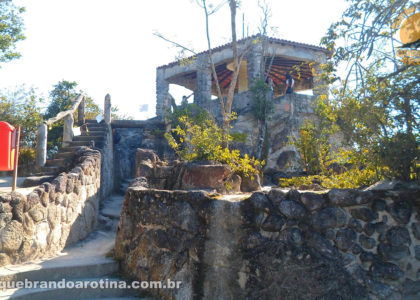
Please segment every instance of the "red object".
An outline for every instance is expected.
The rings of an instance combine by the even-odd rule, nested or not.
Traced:
[[[14,170],[15,166],[16,144],[16,135],[17,131],[14,127],[6,122],[0,122],[0,171],[10,171]]]

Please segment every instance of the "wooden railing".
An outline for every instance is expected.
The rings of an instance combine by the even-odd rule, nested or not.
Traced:
[[[62,146],[64,147],[68,146],[73,139],[73,130],[74,120],[73,115],[77,109],[78,111],[78,125],[82,127],[85,123],[85,102],[86,94],[80,94],[73,100],[72,105],[68,110],[60,112],[56,116],[45,121],[38,127],[37,134],[36,157],[36,164],[40,167],[45,166],[47,158],[47,147],[48,131],[48,127],[54,123],[63,119],[64,123],[63,130],[63,137]],[[108,93],[105,98],[104,113],[104,120],[106,124],[110,124],[111,120],[111,99]]]

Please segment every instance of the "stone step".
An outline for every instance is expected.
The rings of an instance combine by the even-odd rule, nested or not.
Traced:
[[[96,135],[82,135],[80,136],[75,136],[73,139],[73,141],[89,141],[94,140],[95,142],[102,141],[104,140],[104,136]]]
[[[119,219],[124,199],[124,197],[119,195],[112,195],[112,196],[105,200],[102,207],[101,214],[102,215],[109,218],[114,219]]]
[[[7,295],[1,295],[0,299],[11,299],[20,300],[29,299],[34,300],[57,299],[63,300],[86,299],[106,299],[110,297],[117,298],[127,298],[142,299],[134,297],[135,293],[135,289],[123,289],[117,287],[121,280],[111,277],[102,277],[98,278],[85,278],[77,280],[67,280],[63,283],[70,284],[86,284],[87,288],[60,288],[60,287],[49,289],[45,288],[19,289],[6,290]],[[101,281],[104,288],[101,288],[100,287]],[[89,287],[91,283],[93,287]],[[108,284],[109,288],[105,288]],[[131,283],[127,282],[128,286]]]
[[[59,152],[70,152],[74,153],[82,146],[68,146],[61,148]]]
[[[69,165],[69,159],[63,158],[54,158],[56,159],[48,160],[47,159],[45,167],[51,167],[55,166],[60,167],[64,167],[68,165]]]
[[[57,166],[45,166],[41,168],[41,170],[43,175],[48,175],[59,174],[57,173],[61,172],[62,168]]]
[[[73,147],[78,146],[78,147],[82,146],[86,146],[90,147],[91,145],[90,139],[89,141],[72,141],[70,142],[68,147]],[[103,146],[103,142],[95,142],[95,147],[100,148]]]
[[[64,152],[60,151],[63,149],[61,149],[58,153],[54,155],[54,158],[57,159],[70,159],[74,158],[75,154],[75,152],[74,151]]]

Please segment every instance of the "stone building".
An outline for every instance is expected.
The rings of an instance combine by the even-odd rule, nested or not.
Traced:
[[[266,74],[273,80],[274,86],[273,112],[267,127],[270,142],[265,151],[266,164],[265,171],[291,171],[300,170],[295,149],[287,144],[288,136],[297,134],[299,126],[304,119],[313,116],[313,109],[312,104],[320,90],[321,85],[316,75],[320,73],[320,65],[326,62],[331,53],[327,49],[316,46],[274,38],[256,35],[238,41],[238,54],[247,51],[241,65],[232,110],[238,114],[238,119],[232,123],[234,131],[247,134],[247,141],[238,147],[244,152],[252,155],[256,153],[259,143],[258,139],[261,126],[252,113],[252,95],[249,91],[255,80],[262,77]],[[169,93],[169,85],[174,84],[182,86],[193,91],[194,95],[194,103],[211,112],[219,120],[221,116],[220,107],[217,97],[216,86],[212,74],[208,50],[182,61],[177,61],[157,68],[156,87],[157,98],[156,107],[157,117],[164,121],[166,112],[171,111],[171,103]],[[233,52],[230,43],[212,49],[212,55],[221,88],[222,94],[227,95],[233,72]],[[294,95],[284,95],[286,87],[286,72],[290,72],[295,82]],[[314,95],[306,95],[298,92],[312,90]]]

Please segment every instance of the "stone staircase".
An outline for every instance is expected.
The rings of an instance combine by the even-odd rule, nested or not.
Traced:
[[[70,247],[65,248],[58,256],[50,259],[22,265],[11,265],[0,268],[0,282],[5,281],[46,281],[57,282],[57,288],[20,288],[0,290],[0,300],[7,299],[29,299],[33,300],[56,299],[64,300],[77,299],[147,299],[135,297],[139,291],[111,287],[111,285],[120,285],[122,279],[118,279],[118,262],[111,257],[115,241],[116,230],[124,197],[122,193],[128,184],[128,179],[122,183],[119,193],[111,196],[102,203],[97,230],[91,233],[88,238]],[[88,288],[70,288],[72,284],[86,284],[89,280],[90,284]],[[64,280],[68,283],[67,288],[61,288],[58,284]],[[103,288],[99,288],[102,281]],[[131,283],[127,281],[127,286]]]
[[[97,148],[102,148],[104,144],[104,140],[106,133],[106,125],[103,123],[99,123],[95,120],[85,120],[85,124],[81,127],[82,135],[74,137],[72,142],[70,142],[68,146],[59,149],[58,153],[54,154],[53,159],[47,160],[46,164],[38,175],[54,175],[66,170],[66,167],[69,166],[74,158],[75,152],[78,147],[85,146],[93,146]]]

